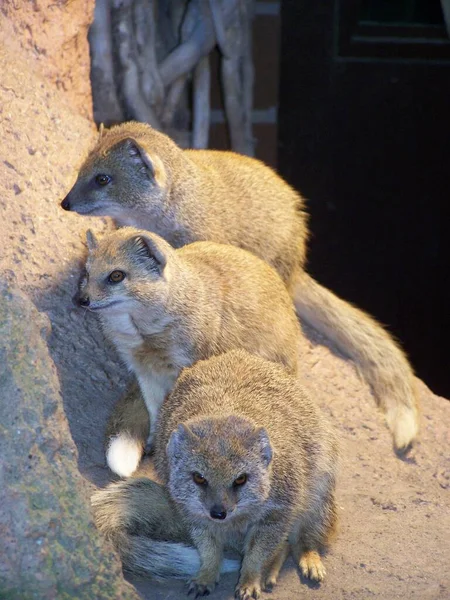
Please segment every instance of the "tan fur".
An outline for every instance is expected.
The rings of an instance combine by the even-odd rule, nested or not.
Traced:
[[[150,414],[151,437],[155,431],[156,417],[164,398],[171,390],[182,368],[214,355],[239,347],[275,362],[279,362],[292,373],[297,372],[300,329],[290,297],[277,273],[268,265],[253,255],[236,247],[201,241],[175,250],[159,236],[130,228],[123,228],[106,236],[98,243],[90,236],[90,252],[87,263],[87,276],[81,285],[81,299],[90,303],[88,308],[98,313],[106,335],[112,340],[123,360],[136,375]],[[140,417],[139,398],[134,394],[129,402],[123,398],[109,426],[109,434],[129,433],[142,444],[142,434],[146,423]],[[126,273],[124,281],[117,284],[108,283],[108,276],[116,270]]]
[[[149,414],[137,381],[134,381],[117,403],[114,408],[108,421],[105,435],[107,447],[110,442],[110,440],[121,434],[136,440],[141,447],[143,453],[150,430],[150,425]]]
[[[396,449],[404,449],[414,440],[418,430],[418,395],[412,370],[404,354],[376,321],[335,296],[304,273],[307,234],[307,220],[302,197],[273,171],[258,160],[228,152],[201,150],[181,150],[165,135],[147,125],[132,122],[111,128],[99,140],[82,167],[76,183],[62,204],[64,208],[84,214],[113,216],[118,225],[131,225],[155,232],[177,247],[200,240],[208,240],[240,246],[259,256],[277,270],[294,299],[298,315],[338,345],[339,349],[355,361],[372,389],[378,404],[385,411],[388,424],[393,433]],[[112,183],[103,187],[95,186],[95,176],[102,173],[112,176]]]
[[[162,406],[155,443],[154,458],[157,472],[167,489],[149,480],[137,479],[111,485],[94,495],[93,502],[96,523],[100,530],[116,542],[127,570],[143,575],[161,577],[194,575],[189,589],[200,595],[211,592],[219,578],[224,550],[237,550],[243,557],[236,593],[238,599],[259,598],[261,588],[274,586],[280,569],[290,549],[304,576],[321,581],[325,573],[319,554],[326,548],[335,528],[336,510],[334,495],[337,460],[337,444],[334,432],[295,378],[279,365],[238,350],[200,362],[182,372],[172,392]],[[199,485],[194,482],[193,473],[200,473],[207,483]],[[248,478],[242,486],[232,485],[244,473]],[[192,545],[200,555],[200,565],[196,564]]]

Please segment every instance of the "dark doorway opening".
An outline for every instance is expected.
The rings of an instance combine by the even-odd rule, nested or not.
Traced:
[[[450,133],[450,43],[440,0],[359,0],[310,2],[306,0],[283,0],[281,7],[282,26],[278,164],[280,173],[308,199],[312,233],[309,255],[309,270],[321,283],[375,316],[398,338],[409,355],[417,374],[437,393],[450,397],[448,362],[450,338],[450,295],[447,280],[449,269],[447,205],[449,201]]]

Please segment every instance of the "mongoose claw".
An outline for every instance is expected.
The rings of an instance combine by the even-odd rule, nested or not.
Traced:
[[[320,582],[324,580],[326,573],[326,571],[321,560],[320,556],[317,552],[313,551],[304,552],[300,558],[299,565],[301,572],[303,576],[312,580]]]
[[[193,580],[189,584],[188,592],[186,593],[189,595],[194,594],[194,598],[196,598],[209,595],[215,588],[215,583],[209,584],[203,584]]]
[[[264,583],[264,591],[269,592],[271,592],[275,586],[277,582],[277,577],[275,576],[269,576]]]
[[[235,596],[236,600],[258,600],[261,596],[261,590],[258,584],[250,584],[248,585],[244,585],[236,587]]]

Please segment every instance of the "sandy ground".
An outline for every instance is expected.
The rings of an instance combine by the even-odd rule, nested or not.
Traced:
[[[312,598],[319,600],[359,599],[425,599],[450,598],[449,564],[450,560],[450,514],[449,510],[450,468],[449,452],[450,408],[448,401],[435,396],[420,382],[423,413],[420,441],[406,459],[399,459],[392,450],[390,436],[365,384],[359,380],[352,365],[317,342],[310,331],[302,347],[303,365],[302,380],[333,420],[340,433],[342,450],[341,471],[338,488],[338,502],[340,513],[340,529],[336,540],[324,562],[328,576],[322,585],[313,585],[301,578],[291,559],[285,565],[276,588],[263,597],[278,600],[289,600],[295,598]],[[185,588],[182,584],[165,585],[133,580],[133,582],[147,600],[174,600],[184,596]],[[214,595],[219,600],[232,599],[236,576],[228,575],[222,579]]]

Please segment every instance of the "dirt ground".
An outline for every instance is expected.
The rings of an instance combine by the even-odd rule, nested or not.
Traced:
[[[341,435],[342,456],[338,492],[338,503],[340,511],[340,529],[336,540],[324,562],[328,576],[322,585],[312,585],[301,578],[291,559],[285,565],[276,588],[263,598],[278,600],[300,598],[321,600],[412,599],[450,599],[449,565],[450,561],[450,520],[449,503],[450,481],[449,441],[450,426],[450,406],[447,400],[434,396],[424,384],[419,381],[422,398],[422,427],[420,441],[406,459],[399,459],[392,450],[390,436],[365,384],[359,380],[352,364],[334,354],[311,332],[302,345],[302,381],[316,397],[326,413],[330,414]],[[183,597],[185,590],[182,584],[169,585],[132,581],[147,600],[173,600]],[[222,579],[213,597],[219,600],[232,599],[236,576],[228,575]]]
[[[125,386],[126,374],[115,353],[106,343],[94,317],[73,304],[85,252],[84,233],[89,226],[99,233],[111,224],[62,211],[58,205],[73,183],[77,168],[93,139],[94,129],[84,110],[79,110],[79,97],[74,105],[45,74],[37,75],[39,86],[27,75],[35,64],[13,52],[0,64],[1,80],[0,90],[2,148],[0,166],[0,269],[2,278],[15,282],[51,320],[52,328],[48,347],[57,368],[68,429],[78,449],[78,467],[83,476],[95,486],[102,486],[112,478],[104,464],[103,431],[108,414]],[[342,463],[338,491],[341,525],[337,540],[325,560],[328,576],[321,586],[312,586],[302,580],[293,564],[288,562],[274,591],[265,597],[277,600],[300,598],[321,600],[358,599],[450,599],[449,565],[450,561],[450,459],[449,455],[450,403],[432,394],[424,384],[420,383],[423,413],[420,440],[407,459],[399,459],[392,450],[391,439],[366,385],[359,380],[353,365],[334,353],[308,330],[302,346],[302,380],[337,425],[342,442]],[[152,600],[172,600],[183,598],[186,590],[182,584],[157,584],[153,582],[134,582],[145,599]],[[236,577],[223,577],[214,596],[218,600],[232,599]],[[9,49],[14,45],[14,32],[5,30]]]

